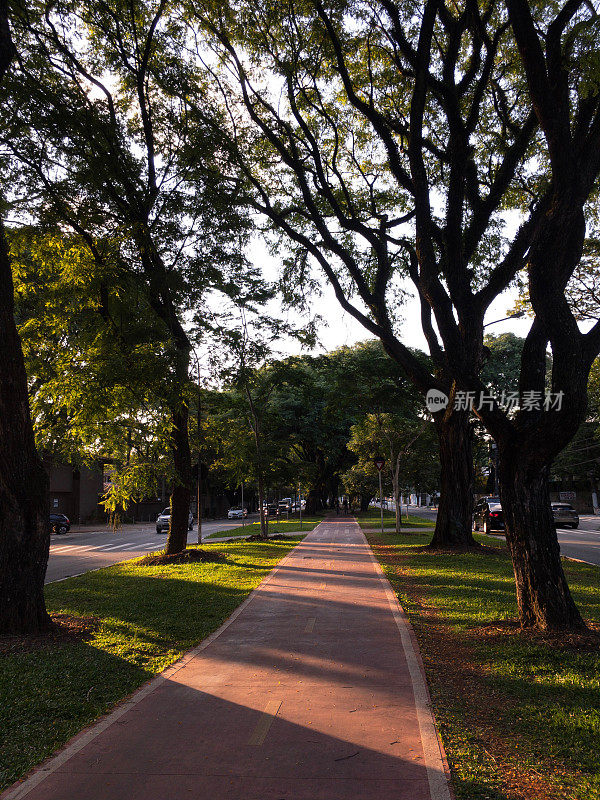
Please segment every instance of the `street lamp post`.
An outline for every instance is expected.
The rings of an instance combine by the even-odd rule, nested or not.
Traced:
[[[379,486],[380,502],[381,524],[381,532],[383,535],[384,529],[384,521],[383,508],[382,485],[382,480],[381,469],[379,472]]]
[[[198,455],[197,478],[197,543],[202,545],[202,476],[201,453],[201,429],[202,425],[201,412],[201,384],[200,365],[197,356],[195,356],[197,372],[197,417],[198,439]]]
[[[503,318],[489,322],[483,325],[484,328],[494,324],[512,319],[519,318],[525,315],[525,311],[518,311]]]
[[[495,496],[499,496],[499,488],[498,465],[498,450],[497,445],[494,441],[491,445],[492,457],[494,473],[494,492]]]

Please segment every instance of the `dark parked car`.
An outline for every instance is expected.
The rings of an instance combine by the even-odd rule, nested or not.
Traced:
[[[475,504],[473,516],[473,526],[476,531],[481,530],[487,534],[493,531],[504,531],[504,521],[502,508],[498,497],[487,497],[480,500]]]
[[[51,513],[49,516],[50,521],[51,531],[56,534],[64,534],[70,530],[70,521],[67,516],[63,514]]]
[[[168,532],[170,523],[171,513],[170,507],[166,507],[159,515],[156,522],[156,532],[159,533]],[[193,530],[193,515],[190,510],[188,520],[188,530]]]
[[[579,524],[579,517],[577,512],[570,504],[558,502],[552,502],[551,506],[555,524],[558,527],[571,527],[575,530]]]

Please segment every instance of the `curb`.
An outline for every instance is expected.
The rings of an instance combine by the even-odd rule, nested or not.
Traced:
[[[378,574],[399,632],[412,683],[417,714],[429,784],[431,800],[455,800],[451,780],[451,775],[446,755],[433,712],[425,671],[417,640],[411,624],[380,564],[376,558],[363,532],[361,531],[368,552]]]

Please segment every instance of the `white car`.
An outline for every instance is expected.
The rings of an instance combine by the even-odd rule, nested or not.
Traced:
[[[236,519],[245,518],[249,515],[246,508],[230,508],[228,512],[228,519]]]

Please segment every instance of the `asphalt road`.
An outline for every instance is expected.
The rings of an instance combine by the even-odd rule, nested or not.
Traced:
[[[579,529],[575,530],[561,528],[557,529],[558,537],[562,555],[571,558],[600,566],[600,532],[598,528],[600,521],[599,517],[581,517]],[[430,519],[435,520],[437,516],[437,511],[413,508],[408,512]],[[504,538],[493,534],[490,539]]]
[[[125,525],[114,533],[105,527],[95,529],[75,530],[63,535],[51,535],[50,553],[45,582],[49,583],[139,556],[164,547],[167,534],[157,534],[155,523],[141,523],[132,525]],[[203,521],[203,536],[217,531],[235,528],[242,526],[242,520],[223,520],[209,522]],[[188,533],[188,541],[192,543],[197,541],[197,528]]]

